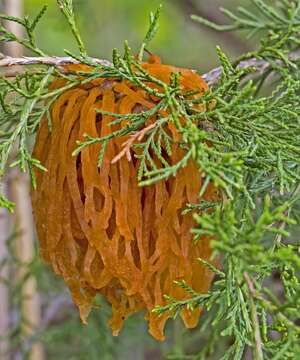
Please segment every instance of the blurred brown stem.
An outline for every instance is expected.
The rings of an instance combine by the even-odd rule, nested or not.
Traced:
[[[22,5],[23,0],[3,0],[3,7],[4,13],[11,16],[22,17],[23,13],[23,3]],[[9,55],[13,57],[17,57],[23,54],[23,47],[21,44],[14,42],[8,42],[3,44],[3,49],[4,53]],[[15,22],[9,21],[5,21],[4,24],[6,29],[14,34],[18,37],[22,37],[23,33],[23,29],[21,25]]]
[[[9,347],[8,332],[10,320],[9,315],[9,293],[6,281],[8,282],[9,270],[5,262],[8,256],[6,244],[6,240],[8,239],[9,229],[9,222],[8,211],[3,208],[0,208],[0,303],[0,359],[5,360],[9,360]],[[2,183],[2,192],[6,195],[6,178]]]
[[[25,337],[31,336],[39,325],[41,318],[40,298],[37,292],[37,286],[35,277],[33,276],[26,277],[29,265],[33,261],[35,252],[34,245],[33,219],[32,218],[31,202],[29,193],[30,183],[27,174],[22,174],[16,171],[11,184],[11,190],[13,199],[16,204],[15,212],[17,228],[19,231],[16,243],[16,247],[17,256],[23,265],[19,270],[17,276],[21,279],[27,278],[22,285],[22,296],[23,298],[21,311],[23,319],[25,319],[22,329]],[[31,349],[30,360],[41,360],[44,358],[42,345],[39,343],[34,343]]]
[[[246,281],[248,287],[250,298],[250,312],[253,328],[254,326],[254,338],[255,344],[254,359],[257,360],[263,360],[264,358],[262,347],[262,343],[260,331],[260,324],[254,299],[255,294],[255,290],[253,282],[249,275],[246,273],[244,273],[244,277]]]
[[[17,171],[13,174],[14,178],[10,185],[10,192],[16,204],[16,225],[20,232],[16,242],[16,249],[18,257],[22,264],[28,266],[33,259],[34,255],[34,236],[31,205],[29,193],[29,185],[28,176]],[[40,302],[36,287],[36,281],[34,277],[30,276],[26,280],[22,288],[22,294],[23,298],[21,311],[22,317],[27,320],[23,325],[23,335],[26,336],[30,335],[35,327],[39,326],[40,316]],[[10,16],[23,17],[23,0],[5,0],[3,4],[5,13]],[[23,46],[15,42],[6,42],[3,49],[6,55],[10,57],[20,58],[23,54]],[[35,343],[30,350],[29,358],[32,360],[44,360],[43,346],[39,343]],[[18,23],[10,21],[5,21],[5,27],[18,37],[23,37],[23,29]],[[25,269],[22,266],[17,275],[21,280],[23,278]],[[12,69],[16,72],[20,70],[17,66]]]

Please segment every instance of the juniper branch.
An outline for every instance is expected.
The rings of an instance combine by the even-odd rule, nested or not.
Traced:
[[[80,60],[73,57],[57,57],[53,56],[35,57],[27,57],[15,58],[8,56],[2,56],[0,60],[0,69],[6,67],[19,66],[42,65],[59,67],[57,68],[65,73],[71,72],[62,66],[66,65],[75,64],[79,64],[83,63]],[[250,59],[242,61],[238,63],[238,68],[241,69],[253,68],[254,72],[262,74],[269,68],[270,64],[269,61],[257,58],[250,58]],[[201,75],[204,80],[210,85],[215,85],[221,77],[223,69],[221,66],[211,70],[208,72]],[[89,58],[91,66],[93,63],[95,66],[99,65],[107,67],[112,67],[112,62],[104,59],[93,58]],[[291,61],[295,61],[300,59],[300,51],[298,50],[290,53],[288,57]],[[277,64],[278,66],[282,65],[282,61],[278,61]],[[19,72],[14,72],[15,77]],[[12,74],[8,75],[12,77]]]
[[[81,64],[80,60],[78,60],[72,57],[54,57],[56,56],[50,57],[46,56],[42,57],[27,57],[15,58],[8,56],[2,56],[0,60],[0,68],[16,66],[42,65],[50,66],[61,67],[65,65],[76,64]],[[111,61],[94,58],[90,58],[91,63],[96,64],[94,65],[112,66]],[[67,72],[67,70],[64,71]]]

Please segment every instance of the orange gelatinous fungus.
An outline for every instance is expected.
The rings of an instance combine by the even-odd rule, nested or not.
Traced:
[[[125,120],[119,124],[109,125],[114,118],[109,113],[127,114],[151,109],[158,103],[159,99],[125,80],[102,78],[66,91],[56,99],[51,108],[52,125],[50,131],[47,118],[43,119],[38,133],[34,150],[34,157],[40,160],[48,172],[37,171],[37,188],[31,194],[42,257],[51,264],[55,272],[63,277],[71,292],[73,299],[80,311],[81,318],[85,323],[97,293],[102,294],[112,306],[112,318],[109,323],[114,335],[118,334],[126,318],[137,311],[145,310],[150,332],[157,340],[164,340],[164,325],[171,314],[167,312],[160,316],[152,311],[155,306],[166,304],[165,293],[177,299],[186,299],[189,295],[173,283],[177,280],[185,280],[196,292],[208,292],[213,276],[212,272],[196,260],[200,257],[209,261],[211,254],[208,237],[194,243],[191,231],[194,225],[192,213],[181,215],[187,203],[197,203],[202,180],[198,169],[192,160],[172,178],[147,187],[139,188],[137,177],[139,159],[132,155],[130,161],[125,157],[119,157],[118,161],[111,161],[124,150],[123,145],[131,137],[113,138],[107,144],[101,168],[96,167],[100,146],[96,144],[84,148],[78,156],[71,156],[77,145],[76,140],[82,140],[85,134],[95,137],[102,137],[125,126]],[[180,84],[183,91],[198,90],[201,96],[209,87],[194,71],[161,64],[155,59],[143,64],[144,70],[157,79],[169,84],[171,74],[180,72]],[[178,145],[180,135],[173,124],[165,124],[166,130],[173,139],[172,154],[168,156],[169,163],[174,164],[184,156],[184,152]],[[184,309],[181,314],[186,327],[192,328],[197,325],[201,310]],[[203,196],[211,200],[215,195],[215,188],[211,185]],[[150,126],[162,114],[156,113],[144,126]],[[64,84],[59,80],[52,84],[51,88],[59,88]],[[72,70],[87,69],[78,65]],[[157,85],[148,84],[159,91]],[[138,152],[138,147],[131,151]]]

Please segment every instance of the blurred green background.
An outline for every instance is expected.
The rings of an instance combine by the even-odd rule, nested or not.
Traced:
[[[167,341],[159,344],[148,335],[147,326],[142,314],[135,316],[128,320],[119,337],[114,339],[106,323],[110,316],[110,309],[102,300],[98,299],[100,308],[93,311],[87,326],[80,324],[78,313],[72,304],[62,281],[56,277],[52,273],[39,259],[38,254],[35,259],[26,269],[24,277],[10,291],[12,306],[16,314],[10,330],[10,339],[12,346],[12,359],[27,359],[30,353],[32,344],[37,340],[41,342],[45,353],[43,359],[56,360],[64,359],[73,360],[140,360],[181,359],[193,359],[207,341],[205,333],[200,336],[199,329],[188,331],[183,328],[180,320],[169,321],[166,332]],[[122,51],[124,40],[128,40],[133,51],[137,53],[140,45],[147,30],[149,13],[156,10],[159,3],[163,5],[159,32],[148,49],[161,56],[164,63],[193,68],[203,73],[217,66],[218,62],[215,49],[218,44],[232,58],[251,50],[256,40],[245,41],[240,33],[219,34],[195,23],[190,18],[190,14],[197,14],[219,23],[228,21],[218,9],[221,5],[233,10],[240,5],[251,6],[250,0],[211,0],[74,0],[75,8],[80,30],[90,56],[101,58],[110,59],[113,47]],[[44,4],[48,4],[49,9],[37,29],[37,36],[39,47],[49,55],[63,55],[63,50],[78,51],[70,30],[57,5],[56,0],[24,0],[24,13],[34,17]],[[22,319],[18,317],[23,283],[31,275],[37,280],[42,307],[42,324],[31,339],[24,338],[22,334]],[[16,237],[9,239],[9,262],[12,269],[20,266],[15,256],[14,249]],[[213,359],[219,359],[222,355],[222,342]],[[201,324],[206,322],[206,314],[201,319]],[[188,353],[191,357],[183,355]]]
[[[190,19],[191,14],[199,14],[212,20],[223,21],[225,17],[217,10],[221,5],[234,10],[238,5],[249,6],[250,0],[217,0],[213,1],[199,0],[74,0],[75,7],[81,33],[85,41],[90,56],[105,58],[110,58],[113,47],[121,50],[124,40],[128,40],[132,49],[137,51],[147,29],[149,12],[155,10],[159,4],[163,4],[163,9],[160,24],[160,30],[150,47],[153,52],[162,56],[164,62],[176,65],[195,68],[203,72],[208,70],[217,65],[215,49],[216,45],[220,45],[224,50],[233,57],[253,47],[235,34],[218,34],[201,26]],[[43,4],[47,3],[49,7],[46,15],[38,27],[38,38],[41,48],[51,54],[62,55],[65,48],[75,52],[76,46],[66,23],[58,8],[55,0],[25,0],[25,14],[35,15]]]

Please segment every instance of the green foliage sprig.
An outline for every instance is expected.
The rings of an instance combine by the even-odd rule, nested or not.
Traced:
[[[39,55],[44,56],[45,54],[36,44],[35,33],[36,27],[43,16],[47,10],[47,6],[44,6],[40,11],[35,18],[31,20],[27,16],[23,19],[12,16],[9,16],[4,14],[0,14],[0,19],[8,21],[14,22],[22,26],[26,32],[27,38],[19,38],[14,34],[6,29],[4,26],[0,26],[0,34],[1,32],[0,41],[9,42],[13,41],[17,42],[23,46],[27,49]]]
[[[57,2],[62,12],[65,16],[69,24],[75,39],[78,45],[81,55],[86,55],[86,50],[76,23],[75,16],[73,9],[73,4],[72,0],[57,0]]]

